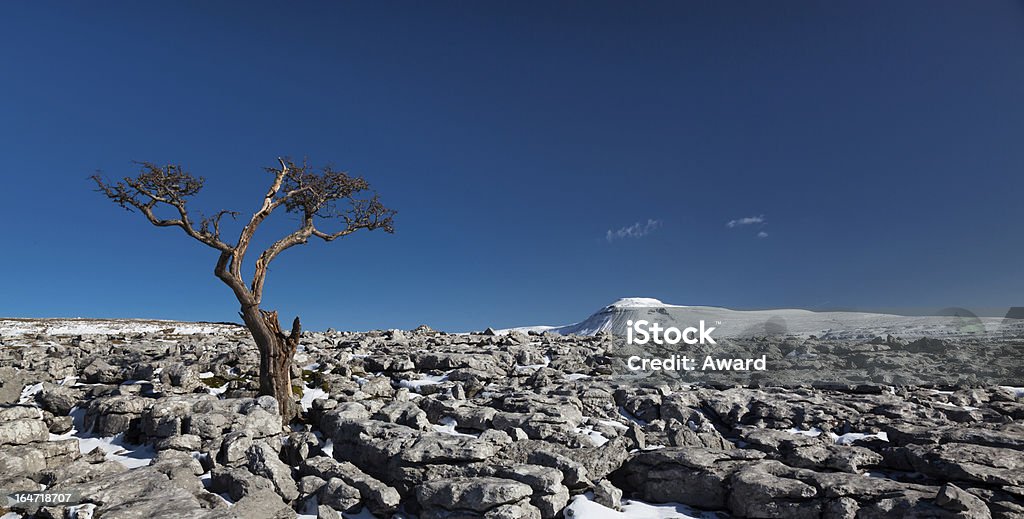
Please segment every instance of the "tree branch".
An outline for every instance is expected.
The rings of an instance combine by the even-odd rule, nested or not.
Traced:
[[[189,236],[221,252],[213,273],[229,286],[243,306],[260,306],[269,264],[282,252],[294,246],[307,243],[311,235],[329,242],[360,230],[384,229],[387,233],[393,232],[392,222],[395,212],[383,206],[375,194],[367,198],[357,198],[357,194],[369,190],[369,184],[361,177],[353,177],[327,167],[316,173],[304,162],[297,164],[286,158],[278,158],[279,168],[266,168],[275,175],[259,207],[242,229],[235,245],[229,245],[221,240],[221,222],[224,216],[236,217],[237,213],[225,209],[205,218],[200,215],[198,228],[194,225],[187,208],[187,200],[202,188],[204,179],[192,176],[177,165],[161,167],[145,162],[140,163],[142,171],[137,177],[127,177],[117,183],[107,183],[98,174],[92,177],[103,194],[127,210],[139,210],[152,225],[160,227],[179,227]],[[257,259],[251,283],[247,286],[242,275],[242,263],[260,224],[276,209],[283,206],[287,212],[302,214],[301,227],[271,244]],[[316,219],[338,219],[344,223],[344,228],[332,233],[322,231],[314,224]],[[161,204],[174,208],[178,218],[160,218],[154,210]]]

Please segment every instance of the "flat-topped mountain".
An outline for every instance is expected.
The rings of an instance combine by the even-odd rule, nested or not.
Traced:
[[[788,335],[807,337],[813,335],[820,337],[855,337],[884,336],[890,334],[911,338],[928,336],[932,337],[999,334],[1012,330],[1019,332],[1024,328],[1024,320],[1012,320],[1000,317],[983,317],[955,315],[935,316],[909,316],[880,313],[835,311],[820,312],[797,309],[741,310],[710,306],[666,304],[656,298],[622,298],[602,308],[582,321],[564,326],[538,326],[515,328],[521,331],[550,331],[562,334],[592,335],[602,332],[609,332],[620,335],[626,334],[627,322],[643,320],[680,328],[696,325],[701,320],[716,328],[715,334],[719,337],[742,337]]]

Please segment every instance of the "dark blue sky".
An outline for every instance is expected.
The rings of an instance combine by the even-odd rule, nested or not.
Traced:
[[[0,315],[236,320],[237,303],[212,274],[216,253],[172,229],[157,229],[95,194],[86,177],[98,169],[113,178],[135,173],[131,160],[181,163],[208,183],[195,208],[254,211],[270,177],[260,169],[280,155],[304,156],[364,175],[398,213],[394,236],[376,232],[290,250],[273,264],[264,303],[290,317],[298,312],[311,328],[359,329],[429,325],[449,330],[571,322],[622,296],[648,296],[675,303],[752,307],[996,307],[1022,304],[1024,243],[1024,9],[1019,2],[859,2],[624,2],[90,3],[7,2],[0,6],[2,221]],[[268,241],[295,223],[282,217],[262,230]],[[754,217],[764,222],[727,226],[728,221]]]

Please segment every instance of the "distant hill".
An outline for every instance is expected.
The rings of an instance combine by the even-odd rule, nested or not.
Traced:
[[[879,313],[830,311],[818,312],[800,309],[734,310],[722,307],[673,305],[651,298],[624,298],[604,307],[580,322],[562,326],[534,326],[515,328],[520,331],[550,331],[562,334],[592,335],[606,331],[621,335],[625,333],[628,321],[644,320],[682,329],[704,320],[707,326],[715,326],[715,337],[738,337],[787,335],[847,338],[883,336],[890,334],[905,337],[932,337],[1003,333],[1007,327],[1022,328],[1016,332],[1024,332],[1024,321],[1010,322],[1000,317],[983,317],[954,315],[934,316],[907,316]]]

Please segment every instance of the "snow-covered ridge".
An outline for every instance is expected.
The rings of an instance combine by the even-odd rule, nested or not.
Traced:
[[[891,334],[906,338],[979,335],[1024,332],[1024,319],[1011,319],[996,317],[924,316],[907,316],[881,313],[832,311],[820,312],[801,309],[741,310],[707,306],[688,306],[668,304],[653,298],[631,297],[618,300],[604,307],[582,321],[564,326],[532,326],[511,329],[519,331],[549,331],[562,334],[593,335],[604,331],[624,335],[629,321],[645,320],[682,329],[702,321],[716,328],[714,337],[741,337],[775,335],[850,337],[870,337]]]
[[[0,336],[18,336],[42,334],[52,336],[63,336],[113,334],[126,334],[168,332],[175,335],[230,333],[243,330],[241,326],[225,323],[186,322],[150,319],[95,319],[73,318],[51,318],[35,319],[8,318],[0,320]]]
[[[625,298],[621,298],[604,308],[681,308],[684,306],[667,304],[655,298],[633,297],[629,297]]]

